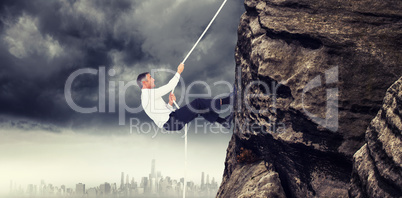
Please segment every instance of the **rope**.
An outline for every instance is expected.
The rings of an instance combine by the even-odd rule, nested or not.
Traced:
[[[184,64],[190,55],[201,40],[210,27],[211,25],[214,21],[216,17],[217,17],[224,6],[227,0],[224,0],[220,7],[208,25],[204,31],[188,53],[182,62]],[[185,157],[184,177],[183,192],[183,198],[185,198],[186,190],[186,184],[187,166],[187,130],[188,132],[187,123],[184,128],[185,128],[185,149],[184,147]],[[177,101],[173,101],[177,109],[179,109],[180,108],[176,102]],[[172,91],[173,94],[174,90],[174,88]]]
[[[208,30],[211,25],[220,12],[221,10],[224,6],[227,0],[224,0],[224,1],[212,19],[202,34],[192,48],[182,62],[184,64],[187,59],[198,44]]]

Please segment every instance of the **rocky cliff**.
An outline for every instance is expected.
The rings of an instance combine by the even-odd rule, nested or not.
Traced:
[[[401,78],[389,88],[384,99],[384,102],[376,117],[372,120],[366,132],[366,143],[354,156],[353,170],[350,193],[351,197],[402,197],[402,118],[402,78]]]
[[[385,183],[377,183],[380,187],[395,182],[395,177],[389,178],[382,175],[401,170],[388,167],[379,162],[385,156],[391,157],[400,168],[401,162],[396,160],[388,152],[399,147],[385,148],[380,146],[383,140],[370,143],[370,139],[378,137],[380,132],[372,133],[365,138],[366,130],[370,122],[381,108],[382,101],[389,86],[402,75],[402,54],[400,48],[402,41],[402,4],[397,0],[379,1],[371,0],[347,1],[327,0],[323,1],[303,0],[245,0],[246,13],[242,15],[238,30],[238,42],[236,50],[236,85],[238,92],[235,107],[235,122],[234,133],[228,146],[223,179],[217,197],[339,197],[371,195],[369,190],[374,183],[367,181],[379,167],[385,171],[376,174],[387,179]],[[384,192],[392,191],[401,184],[395,183],[390,190],[385,188]],[[353,170],[352,188],[348,193]],[[358,162],[367,163],[359,167]],[[396,133],[400,135],[400,127]]]

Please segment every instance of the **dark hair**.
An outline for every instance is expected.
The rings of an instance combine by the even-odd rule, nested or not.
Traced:
[[[150,73],[148,72],[144,72],[146,73],[142,73],[138,75],[137,79],[137,83],[140,88],[144,87],[143,86],[142,81],[143,81],[146,79],[146,75]]]

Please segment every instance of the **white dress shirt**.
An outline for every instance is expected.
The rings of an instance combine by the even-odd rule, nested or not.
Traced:
[[[141,94],[141,103],[143,108],[146,113],[154,122],[159,128],[163,128],[163,126],[169,119],[169,115],[174,109],[173,107],[165,102],[162,97],[167,94],[175,88],[178,83],[180,78],[180,74],[176,73],[172,79],[165,85],[158,88],[150,89],[141,89],[142,93]]]

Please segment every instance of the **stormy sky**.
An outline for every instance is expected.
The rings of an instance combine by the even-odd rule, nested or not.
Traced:
[[[44,162],[49,169],[67,161],[82,160],[84,155],[95,155],[96,150],[108,150],[113,153],[121,152],[118,156],[105,152],[115,161],[110,166],[117,166],[113,173],[117,178],[124,167],[118,167],[120,156],[134,155],[132,149],[139,151],[135,163],[148,168],[151,157],[165,156],[166,148],[171,148],[172,158],[182,159],[182,134],[175,134],[153,137],[154,131],[144,134],[131,130],[129,124],[130,118],[135,118],[142,123],[152,122],[140,108],[140,90],[136,85],[128,86],[140,73],[157,69],[175,70],[203,31],[221,4],[221,0],[124,0],[112,1],[106,0],[2,0],[0,4],[0,97],[1,160],[9,161],[3,168],[17,167],[14,164],[31,162],[35,166],[40,167],[41,163],[25,156],[41,159],[47,159],[51,156],[61,156],[51,162]],[[179,100],[187,94],[209,94],[213,96],[231,91],[229,87],[221,82],[233,83],[235,70],[234,53],[237,37],[237,28],[241,14],[244,12],[243,1],[229,0],[204,38],[187,61],[182,77],[183,82],[177,87],[176,94]],[[194,179],[203,169],[201,163],[209,161],[207,169],[216,177],[223,175],[223,164],[230,133],[212,134],[204,131],[195,133],[197,129],[193,124],[189,131],[194,153],[204,157],[189,163],[197,164],[194,169]],[[77,113],[66,101],[66,83],[73,73],[79,71],[96,71],[95,75],[87,72],[79,75],[71,82],[71,98],[76,105],[85,108],[97,107],[94,113]],[[164,71],[160,71],[154,74],[157,87],[167,82],[174,74]],[[119,124],[122,102],[129,107],[137,110],[133,113],[124,111],[124,125]],[[71,153],[80,153],[74,146],[78,144],[80,149],[91,148],[94,153],[77,154],[78,158],[71,158]],[[8,183],[20,169],[15,168],[1,184]],[[144,148],[142,144],[134,142],[149,142],[148,147],[159,144],[152,149]],[[216,155],[207,155],[209,148],[213,154],[213,149],[219,150]],[[180,168],[170,171],[178,177]],[[128,139],[132,140],[131,144],[120,144]],[[113,152],[113,145],[119,145],[117,150]],[[102,82],[106,88],[100,91]],[[21,173],[21,181],[27,175]],[[188,85],[197,83],[188,90]],[[102,79],[101,71],[106,71]],[[159,170],[170,172],[167,168]],[[116,138],[110,143],[110,137]],[[122,145],[131,145],[124,149]],[[69,151],[68,146],[75,148]]]

